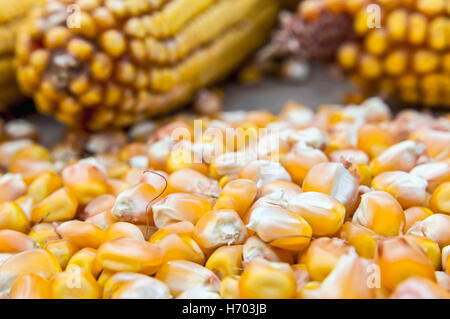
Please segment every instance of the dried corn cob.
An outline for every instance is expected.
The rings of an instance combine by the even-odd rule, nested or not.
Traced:
[[[247,54],[263,43],[275,19],[278,3],[274,0],[214,0],[134,1],[130,0],[118,1],[108,0],[93,2],[70,0],[52,0],[45,6],[35,11],[26,32],[18,42],[17,54],[19,63],[18,78],[24,92],[34,97],[37,107],[41,112],[53,115],[70,126],[83,126],[95,130],[109,126],[117,127],[126,126],[150,116],[167,112],[188,101],[198,89],[222,77],[241,61]],[[78,5],[81,10],[80,17],[81,27],[70,28],[65,24],[75,21],[77,17],[66,12],[69,5]]]
[[[14,48],[16,39],[19,29],[23,24],[25,15],[30,8],[41,0],[18,0],[14,1],[4,0],[0,0],[0,6],[1,10],[0,15],[0,112],[5,111],[9,107],[23,99],[22,95],[16,83],[16,75],[14,56]]]
[[[334,56],[342,70],[361,88],[360,94],[367,97],[376,94],[385,97],[393,97],[403,102],[427,106],[450,107],[450,21],[447,0],[424,1],[342,0],[307,0],[300,4],[298,12],[289,16],[275,37],[272,46],[279,47],[278,51],[292,58],[303,57],[323,60]],[[341,28],[342,21],[352,21],[351,29]],[[296,44],[287,52],[282,49],[292,43]]]

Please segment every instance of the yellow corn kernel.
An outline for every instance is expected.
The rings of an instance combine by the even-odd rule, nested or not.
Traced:
[[[92,224],[98,227],[103,230],[105,230],[110,226],[115,223],[118,222],[112,215],[110,211],[105,211],[101,213],[91,217],[84,221]]]
[[[74,193],[68,188],[64,187],[56,191],[41,201],[41,202],[34,206],[31,212],[31,218],[32,222],[37,223],[44,221],[50,222],[51,221],[64,221],[69,220],[75,217],[77,210],[78,206],[78,202]]]
[[[444,11],[445,7],[445,0],[417,0],[417,7],[419,11],[429,16],[432,16],[440,13]]]
[[[28,231],[30,227],[29,222],[27,218],[22,210],[19,205],[14,202],[5,202],[0,204],[0,229],[6,229],[15,230],[24,233]]]
[[[152,215],[150,210],[151,204],[157,198],[159,194],[154,187],[146,183],[141,183],[120,193],[117,197],[111,212],[112,216],[118,220],[125,222],[128,222],[140,224],[153,224]]]
[[[440,213],[450,214],[450,182],[446,182],[441,184],[433,191],[433,192],[429,202],[430,208],[433,212]]]
[[[405,223],[405,216],[402,208],[395,198],[391,195],[382,191],[371,191],[361,196],[361,202],[353,217],[353,223],[359,224],[372,230],[379,235],[384,236],[396,236],[402,233],[403,227]]]
[[[438,67],[439,63],[439,58],[438,54],[432,51],[424,50],[418,50],[413,56],[412,63],[414,70],[418,73],[419,73],[423,74],[432,72]]]
[[[422,277],[411,277],[401,282],[398,285],[390,296],[390,299],[450,299],[450,293],[437,285],[437,284],[430,280]]]
[[[448,227],[450,227],[450,215],[436,213],[428,217],[421,221],[417,222],[408,230],[408,234],[412,234],[422,236],[430,239],[437,243],[442,248],[450,244],[450,234],[448,231]]]
[[[405,172],[399,171],[392,171],[390,172],[385,172],[376,176],[372,181],[372,186],[375,190],[387,192],[396,198],[397,200],[405,209],[413,206],[420,206],[424,204],[427,198],[427,194],[426,189],[427,185],[427,181],[421,178]]]
[[[85,205],[95,198],[106,193],[107,192],[106,177],[104,173],[101,169],[87,162],[79,162],[63,169],[62,174],[63,184],[74,192],[80,204]]]
[[[423,220],[432,215],[433,213],[431,210],[425,207],[412,207],[410,208],[409,208],[404,211],[405,217],[405,224],[403,230],[406,233],[415,223]]]
[[[191,194],[179,193],[174,193],[167,196],[153,205],[152,207],[154,222],[157,227],[161,228],[169,224],[182,221],[188,221],[194,224],[196,224],[201,217],[212,209],[211,203],[203,197]]]
[[[220,291],[220,297],[224,299],[239,299],[239,282],[240,278],[236,276],[228,276],[224,278],[223,278],[221,282]]]
[[[255,199],[257,194],[257,187],[255,182],[250,180],[244,179],[237,179],[226,184],[220,194],[213,208],[214,210],[229,209],[236,211],[241,217],[243,216]]]
[[[43,248],[55,255],[62,269],[65,269],[70,259],[75,253],[78,249],[70,240],[64,239],[57,239],[46,243]]]
[[[204,287],[216,292],[220,290],[220,279],[210,270],[202,266],[192,262],[181,260],[175,260],[163,265],[157,273],[155,278],[165,283],[169,288],[172,295],[176,297],[187,290],[198,287]]]
[[[373,259],[376,251],[377,243],[380,238],[375,232],[370,229],[354,223],[350,222],[346,222],[340,230],[339,237],[344,240],[350,245],[354,247],[359,256],[369,259]]]
[[[62,180],[59,175],[52,171],[45,171],[39,175],[30,185],[27,191],[27,195],[31,197],[33,201],[37,203],[41,201],[54,192],[62,186]]]
[[[20,276],[26,274],[36,274],[46,279],[48,279],[61,271],[61,269],[57,259],[52,253],[42,249],[32,249],[13,255],[2,264],[0,268],[0,272],[2,275],[0,278],[0,293],[8,293],[15,280]]]
[[[190,168],[185,168],[176,171],[169,175],[167,182],[167,193],[183,193],[204,194],[210,196],[219,196],[221,190],[220,187],[216,181],[205,176],[197,171]]]
[[[345,215],[345,207],[335,199],[328,195],[316,192],[306,192],[297,195],[289,201],[287,209],[295,213],[304,218],[311,227],[313,236],[330,236],[336,233],[344,223]]]
[[[153,274],[158,270],[162,263],[164,252],[160,247],[147,242],[130,238],[119,238],[106,242],[98,248],[96,260],[102,268],[118,272],[123,271],[139,272],[146,274]]]
[[[442,161],[440,162],[435,162],[419,165],[412,169],[410,172],[412,175],[420,177],[424,179],[428,182],[427,191],[431,193],[441,184],[446,182],[450,182],[450,165]]]
[[[38,243],[39,247],[43,248],[47,243],[56,240],[60,239],[59,235],[56,232],[56,226],[52,224],[48,223],[41,223],[33,226],[28,234],[31,238],[32,238]]]
[[[208,259],[205,266],[208,270],[209,269],[214,272],[221,280],[225,278],[230,278],[230,276],[239,276],[243,268],[242,264],[243,252],[243,245],[233,245],[231,246],[224,246],[220,247],[213,252]]]
[[[433,264],[422,249],[414,243],[402,237],[398,237],[379,241],[375,260],[380,268],[381,284],[389,290],[394,290],[400,282],[408,278],[414,276],[420,276],[431,280],[435,282],[436,281]]]
[[[168,288],[163,282],[152,277],[144,276],[123,283],[116,288],[114,292],[111,296],[111,299],[171,299],[172,297]]]
[[[251,210],[247,227],[249,229],[255,231],[260,238],[271,245],[279,248],[298,251],[307,247],[312,236],[312,228],[304,218],[295,213],[280,207],[268,207],[262,206]]]
[[[50,289],[49,280],[46,279],[37,274],[23,274],[17,278],[11,288],[9,296],[12,299],[49,299],[50,295]]]
[[[208,175],[209,168],[207,164],[200,162],[196,162],[195,156],[192,150],[192,143],[188,142],[179,142],[182,144],[177,144],[177,147],[172,148],[168,157],[167,162],[167,171],[170,173],[183,169],[188,168],[195,170],[204,175]]]
[[[166,236],[173,233],[178,234],[186,235],[191,237],[193,233],[194,229],[194,225],[191,223],[187,221],[183,221],[177,223],[169,224],[157,230],[151,237],[149,241],[154,244]]]
[[[266,184],[259,190],[260,196],[261,197],[267,196],[281,191],[288,197],[293,196],[302,192],[302,190],[300,186],[292,182],[282,181],[275,181]]]
[[[135,225],[130,223],[124,222],[118,222],[111,224],[105,231],[105,238],[104,240],[105,242],[122,237],[133,238],[139,240],[145,240],[142,231]]]
[[[204,249],[210,249],[225,245],[238,244],[243,244],[247,237],[247,231],[243,222],[237,213],[232,210],[218,210],[216,211],[211,211],[205,214],[199,219],[194,228],[193,236],[196,242]]]
[[[349,253],[355,250],[350,246],[346,245],[343,240],[336,238],[331,238],[323,237],[312,241],[305,255],[305,263],[312,280],[317,281],[321,281],[326,278],[329,273],[331,272],[338,262],[341,256]]]
[[[56,228],[56,232],[63,238],[71,240],[74,244],[80,248],[89,247],[97,249],[103,242],[104,240],[104,231],[98,227],[94,225],[89,223],[76,220],[71,220],[61,224]]]
[[[319,299],[320,297],[320,290],[321,282],[317,281],[310,281],[305,285],[301,288],[297,295],[298,300],[299,299]]]
[[[359,53],[359,47],[353,44],[343,44],[339,49],[337,58],[339,63],[344,69],[349,70],[353,69],[356,66]]]
[[[76,265],[83,269],[89,271],[96,279],[102,270],[102,269],[96,260],[96,256],[97,250],[90,248],[83,248],[75,253],[70,259],[67,265],[68,269],[74,265]]]
[[[365,37],[364,44],[366,50],[370,53],[376,56],[378,56],[382,54],[387,50],[389,43],[388,38],[388,34],[385,30],[381,29],[377,29],[370,31],[368,35]],[[391,32],[389,34],[392,38],[392,30],[388,30]]]
[[[116,272],[108,270],[102,270],[99,276],[98,277],[97,282],[99,286],[103,289],[106,283]]]
[[[190,237],[190,236],[182,234],[171,233],[156,241],[153,242],[164,251],[163,264],[170,261],[175,260],[186,260],[200,264],[204,264],[205,260],[205,256],[202,250],[195,240]]]
[[[83,219],[84,220],[89,218],[106,211],[110,211],[111,209],[114,205],[115,200],[115,196],[114,196],[110,194],[106,194],[98,197],[93,200],[87,205],[86,206],[82,215]]]
[[[397,9],[389,14],[386,21],[386,25],[390,38],[396,41],[403,41],[405,37],[407,32],[408,12],[403,9]]]
[[[50,297],[53,299],[99,299],[101,296],[101,289],[92,274],[87,270],[83,269],[76,265],[73,265],[63,272],[57,274],[50,280]]]
[[[450,274],[450,244],[449,246],[445,246],[442,250],[442,259],[441,261],[442,269],[448,273],[446,274]]]
[[[400,75],[404,73],[408,65],[408,56],[406,52],[402,50],[397,50],[388,54],[384,60],[383,65],[384,63],[384,69],[387,74],[392,76],[396,76]]]
[[[4,202],[17,200],[21,196],[26,193],[26,185],[23,180],[21,174],[6,174],[0,177],[0,203],[4,203]]]
[[[249,299],[288,299],[295,298],[296,294],[296,284],[293,271],[288,264],[275,262],[270,262],[260,258],[255,258],[250,264],[246,266],[239,281],[239,286],[240,298]]]
[[[267,160],[256,160],[251,162],[242,169],[239,173],[238,177],[241,179],[247,179],[251,180],[255,182],[257,187],[259,188],[270,182],[280,180],[291,181],[291,178],[289,174],[286,170],[280,163]]]
[[[5,229],[0,231],[0,252],[5,253],[17,253],[23,251],[32,249],[38,246],[34,239],[20,232],[15,231],[13,230]]]
[[[142,274],[129,272],[120,272],[112,274],[106,281],[105,281],[103,289],[103,294],[102,298],[105,299],[111,299],[116,290],[120,287],[125,283],[138,279],[143,278],[147,278],[148,276]]]
[[[288,252],[288,251],[269,246],[256,236],[251,236],[253,237],[249,237],[243,246],[243,263],[244,267],[250,263],[254,259],[259,257],[263,258],[269,261],[284,262],[289,264],[293,263],[293,258],[292,253]]]
[[[409,234],[408,234],[403,237],[418,245],[426,254],[432,263],[435,269],[439,271],[441,264],[441,251],[439,245],[435,242],[430,239],[420,236]]]
[[[303,192],[318,192],[332,196],[334,198],[344,205],[347,217],[351,215],[356,207],[358,195],[359,180],[348,170],[340,163],[322,163],[316,165],[309,170],[303,182],[302,186]]]
[[[416,45],[421,45],[425,41],[428,28],[427,24],[428,22],[427,18],[421,13],[414,12],[409,15],[408,20],[408,39],[411,44]]]
[[[372,124],[365,124],[358,130],[358,135],[357,148],[365,152],[372,158],[376,157],[386,150],[388,148],[395,143],[394,137],[388,131],[384,129],[380,126]]]

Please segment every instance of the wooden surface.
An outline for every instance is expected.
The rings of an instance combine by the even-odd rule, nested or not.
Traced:
[[[225,83],[220,86],[224,91],[226,96],[225,105],[225,110],[240,110],[267,109],[277,113],[285,101],[292,99],[309,106],[316,107],[319,105],[329,103],[334,104],[342,102],[343,93],[351,91],[351,86],[347,81],[338,79],[331,76],[327,69],[322,66],[313,66],[310,77],[306,82],[296,84],[287,82],[274,78],[267,78],[257,84],[249,86],[244,86],[234,82],[229,83]],[[53,119],[49,117],[33,113],[25,116],[26,119],[37,125],[41,133],[41,141],[45,146],[50,146],[59,141],[64,133],[65,127]]]

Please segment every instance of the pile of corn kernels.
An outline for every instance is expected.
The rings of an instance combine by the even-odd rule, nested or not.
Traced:
[[[383,102],[374,97],[357,106],[322,105],[316,111],[295,102],[287,102],[278,115],[265,111],[218,112],[208,116],[183,114],[158,122],[143,122],[127,131],[109,131],[93,134],[70,131],[61,143],[49,149],[39,144],[37,128],[21,120],[1,124],[0,163],[3,173],[0,177],[0,295],[5,298],[366,298],[450,298],[450,114],[437,117],[411,110],[403,111],[394,117]]]

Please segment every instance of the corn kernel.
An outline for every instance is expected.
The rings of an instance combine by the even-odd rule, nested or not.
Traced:
[[[230,209],[235,211],[242,217],[243,215],[248,209],[255,199],[257,192],[257,186],[255,182],[250,180],[244,179],[237,179],[226,184],[220,194],[213,208],[215,210],[226,209]]]
[[[27,191],[27,195],[31,197],[36,203],[41,201],[54,192],[62,186],[62,179],[59,175],[52,171],[45,171],[36,178],[30,185]]]
[[[49,281],[39,275],[35,274],[23,274],[16,279],[10,291],[9,297],[12,299],[49,299],[50,295],[49,285]]]
[[[435,269],[435,270],[439,270],[441,265],[441,251],[439,245],[435,242],[430,239],[416,235],[408,234],[403,237],[418,245],[426,254],[432,263]]]
[[[70,240],[64,239],[57,239],[46,243],[43,248],[55,255],[62,269],[65,269],[70,259],[75,253],[78,249]]]
[[[221,282],[220,291],[220,297],[224,299],[238,299],[239,297],[239,282],[240,278],[235,276],[228,276],[224,278],[223,278]]]
[[[76,214],[78,206],[78,202],[74,193],[68,188],[64,187],[56,191],[44,199],[39,203],[33,207],[31,214],[31,218],[32,222],[37,223],[44,221],[64,221],[69,220],[74,218]]]
[[[101,290],[95,279],[90,272],[75,265],[70,267],[65,271],[57,274],[50,280],[50,297],[53,299],[99,299],[101,296]]]
[[[231,276],[238,276],[241,272],[243,268],[242,264],[243,252],[243,245],[233,245],[231,246],[224,246],[220,247],[213,252],[208,259],[205,266],[208,269],[212,271],[221,279],[227,278]]]
[[[443,214],[434,214],[421,221],[417,222],[408,230],[408,234],[412,234],[425,237],[430,239],[439,244],[440,247],[442,248],[450,244],[450,235],[448,231],[450,224],[450,216]]]
[[[56,233],[63,238],[68,239],[74,243],[78,247],[82,248],[86,247],[97,248],[103,243],[104,239],[104,231],[98,227],[94,225],[89,223],[76,220],[72,220],[63,223],[56,227]]]
[[[450,295],[448,292],[441,288],[435,283],[425,278],[419,277],[410,277],[399,284],[390,296],[390,299],[449,299]]]
[[[30,227],[29,222],[26,216],[22,210],[19,205],[13,202],[5,202],[0,204],[0,229],[6,229],[15,230],[24,233],[28,231]]]
[[[433,213],[431,210],[425,207],[412,207],[410,208],[409,208],[404,211],[405,217],[405,224],[403,230],[406,233],[415,223],[423,220],[432,215]]]
[[[159,240],[154,243],[164,251],[163,264],[164,264],[173,260],[185,260],[197,263],[203,265],[205,261],[205,256],[202,250],[195,240],[190,237],[190,236],[182,234],[171,233],[165,236]]]
[[[354,247],[359,256],[369,259],[373,259],[376,251],[377,243],[380,238],[375,232],[370,229],[354,223],[350,222],[346,222],[342,227],[339,234],[339,237],[344,240],[350,245]]]
[[[32,238],[38,243],[39,247],[43,248],[47,243],[56,240],[60,239],[60,236],[57,234],[55,225],[48,223],[41,223],[33,226],[28,234],[31,238]]]
[[[446,182],[441,184],[434,190],[430,199],[430,206],[431,210],[437,213],[441,213],[450,214],[450,182]]]

